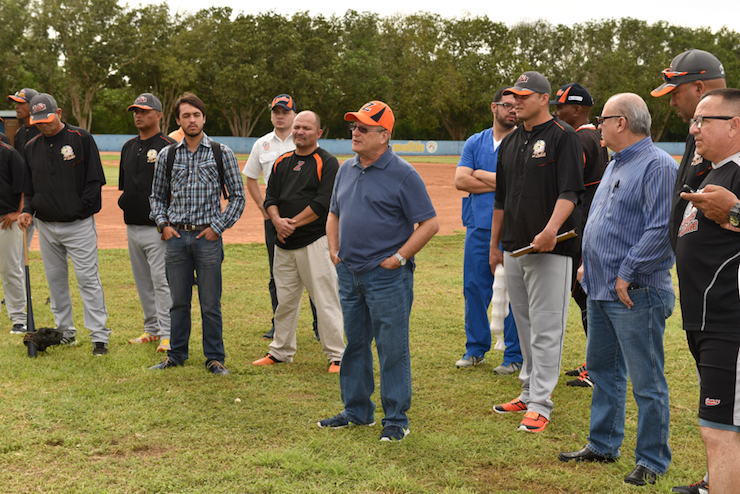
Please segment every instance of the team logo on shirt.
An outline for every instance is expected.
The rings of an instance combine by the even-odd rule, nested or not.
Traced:
[[[61,153],[64,161],[76,159],[76,157],[72,147],[70,145],[66,145],[61,148]]]
[[[720,401],[722,400],[718,399],[707,398],[709,397],[705,398],[705,405],[708,406],[717,406],[722,402]]]
[[[697,209],[690,201],[685,210],[681,224],[678,231],[678,237],[681,237],[687,234],[694,232],[698,230],[698,220],[696,219]]]
[[[693,158],[691,162],[691,166],[696,166],[698,165],[703,161],[703,157],[701,156],[697,153],[695,153]]]
[[[154,149],[151,149],[147,151],[147,163],[152,163],[156,162],[158,151]]]
[[[305,163],[305,161],[299,161],[297,165],[293,168],[293,171],[300,171],[302,167]]]
[[[264,141],[266,142],[263,142],[263,149],[264,151],[268,151],[270,148],[270,143],[268,141]]]
[[[533,145],[533,149],[532,158],[539,158],[544,157],[546,156],[545,149],[546,145],[544,140],[539,140]]]

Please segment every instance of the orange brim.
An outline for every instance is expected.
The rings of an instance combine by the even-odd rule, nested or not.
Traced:
[[[147,106],[134,104],[135,105],[130,105],[127,109],[127,111],[131,111],[132,108],[137,108],[145,110],[153,110],[153,108]]]
[[[56,114],[57,113],[51,113],[47,115],[47,118],[43,119],[34,118],[34,116],[30,116],[30,123],[36,125],[34,124],[43,123],[49,123],[53,121]]]
[[[371,117],[364,112],[349,112],[345,114],[344,119],[346,121],[356,121],[358,120],[362,123],[372,127],[379,126],[385,128],[386,127],[373,120]]]
[[[651,96],[655,97],[659,97],[667,94],[671,92],[675,89],[676,85],[666,83],[651,91]]]
[[[26,100],[22,99],[24,98],[17,97],[14,95],[9,95],[7,99],[12,100],[19,103],[26,103]]]
[[[532,94],[535,92],[527,89],[522,89],[510,88],[503,91],[502,95],[512,94],[512,93],[520,96],[524,96]]]

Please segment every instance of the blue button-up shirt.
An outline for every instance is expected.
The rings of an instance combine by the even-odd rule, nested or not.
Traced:
[[[221,144],[222,151],[225,183],[229,196],[227,207],[222,212],[220,181],[217,164],[213,154],[210,139],[205,133],[194,154],[190,151],[184,139],[178,143],[165,148],[158,154],[150,199],[151,211],[150,217],[161,227],[171,224],[209,225],[216,234],[221,235],[225,229],[232,227],[242,214],[245,206],[245,195],[237,160],[232,150]],[[166,196],[166,167],[167,155],[173,145],[176,153],[171,175],[170,200]]]
[[[675,183],[678,165],[672,157],[655,146],[650,137],[647,137],[615,154],[606,171],[596,192],[584,233],[582,252],[584,268],[584,277],[581,283],[586,293],[594,300],[618,300],[615,286],[617,278],[673,292],[670,270],[674,262],[674,255],[669,242],[669,222],[672,194]]]

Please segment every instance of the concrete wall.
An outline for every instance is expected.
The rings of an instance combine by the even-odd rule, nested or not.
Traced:
[[[435,141],[391,140],[393,151],[400,155],[450,156],[459,156],[462,152],[464,141]],[[133,135],[94,135],[97,145],[101,151],[119,152],[126,141],[136,136]],[[236,153],[250,153],[253,145],[257,138],[251,137],[247,138],[218,136],[213,139],[226,145]],[[353,155],[350,139],[330,139],[328,140],[319,140],[319,145],[331,153],[337,155]],[[682,143],[657,143],[658,147],[673,155],[682,155],[686,144]]]

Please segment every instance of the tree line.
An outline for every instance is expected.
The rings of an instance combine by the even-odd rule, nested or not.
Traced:
[[[198,94],[208,106],[207,132],[213,135],[257,136],[270,130],[268,102],[277,94],[289,93],[296,99],[299,109],[312,109],[321,115],[325,138],[349,138],[343,115],[376,98],[392,106],[397,120],[394,139],[461,140],[491,125],[490,101],[498,87],[512,84],[524,70],[537,70],[549,78],[553,91],[571,81],[581,82],[592,94],[596,102],[592,117],[598,114],[609,96],[619,92],[632,91],[645,97],[653,117],[653,139],[665,141],[683,141],[687,129],[669,105],[669,97],[651,98],[648,93],[661,83],[661,72],[676,54],[693,47],[713,52],[725,65],[728,86],[737,87],[740,80],[740,34],[727,28],[716,31],[627,18],[590,21],[572,26],[554,25],[542,20],[509,25],[481,16],[448,19],[432,13],[384,16],[348,10],[344,15],[327,17],[301,12],[288,16],[270,11],[253,15],[233,12],[230,8],[211,8],[192,13],[172,13],[166,3],[133,8],[122,6],[115,0],[0,0],[0,21],[6,30],[0,41],[0,86],[8,95],[25,86],[54,94],[68,121],[97,133],[136,133],[131,118],[124,110],[140,92],[153,92],[162,100],[169,131],[175,126],[172,110],[177,97],[187,90]]]

